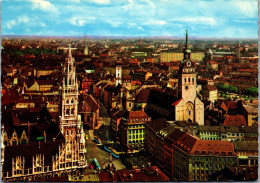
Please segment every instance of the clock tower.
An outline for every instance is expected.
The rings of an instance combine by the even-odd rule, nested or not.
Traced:
[[[186,29],[186,42],[184,52],[184,57],[183,59],[180,63],[178,77],[178,97],[181,98],[181,103],[177,106],[176,111],[176,119],[187,121],[196,122],[200,125],[204,125],[204,105],[202,101],[197,97],[197,93],[196,89],[197,85],[197,76],[196,74],[194,62],[192,62],[190,58],[191,52],[189,48],[188,41],[188,32]]]
[[[122,61],[120,60],[119,59],[116,63],[116,87],[118,84],[122,84]]]
[[[196,94],[196,73],[195,69],[194,64],[195,63],[191,62],[190,57],[191,52],[189,48],[188,41],[188,32],[186,29],[186,42],[184,52],[184,57],[180,64],[178,78],[179,76],[178,83],[178,93],[179,97],[184,99],[186,101],[194,101],[197,95]]]

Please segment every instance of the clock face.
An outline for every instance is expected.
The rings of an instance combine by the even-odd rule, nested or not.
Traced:
[[[188,66],[191,66],[191,61],[189,61],[185,64]]]

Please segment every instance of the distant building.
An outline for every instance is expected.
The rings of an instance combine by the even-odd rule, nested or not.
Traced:
[[[131,55],[131,57],[146,57],[147,56],[147,52],[132,52]]]
[[[245,127],[231,126],[209,126],[203,125],[205,126],[199,126],[198,129],[198,134],[201,139],[208,140],[226,140],[230,141],[243,140],[257,140],[258,138],[258,129],[254,127],[244,126]]]
[[[234,146],[234,149],[236,153],[238,156],[238,165],[241,166],[258,166],[258,141],[235,141],[233,142]]]
[[[180,52],[161,52],[160,55],[160,61],[161,63],[168,62],[177,62],[181,61],[184,56],[184,53]],[[194,52],[196,53],[191,53],[191,57],[190,59],[195,61],[199,61],[199,62],[203,61],[204,56],[204,52]]]
[[[217,101],[218,97],[218,90],[216,86],[212,85],[204,85],[202,88],[202,96],[204,101],[210,101],[210,105],[213,106],[214,106],[216,101]]]

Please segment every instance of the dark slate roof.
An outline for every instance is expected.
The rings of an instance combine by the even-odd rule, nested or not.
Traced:
[[[152,120],[150,123],[146,123],[147,127],[148,126],[156,132],[157,132],[166,127],[168,123],[167,122],[165,119],[154,119],[156,120]]]
[[[148,103],[150,103],[154,104],[163,108],[169,109],[171,108],[171,104],[179,100],[181,98],[177,97],[163,93],[155,90],[151,90],[149,96]]]
[[[39,147],[39,143],[21,144],[23,145],[13,146],[6,146],[5,149],[4,163],[3,170],[6,171],[11,171],[12,169],[12,158],[14,158],[14,161],[16,156],[20,156],[25,157],[25,169],[30,168],[32,168],[32,156],[36,155],[37,154],[44,154],[44,165],[47,166],[52,166],[52,156],[53,156],[57,153],[58,155],[59,147],[60,145],[66,141],[63,140],[56,140],[58,141],[42,142],[40,144],[40,149]]]
[[[258,152],[258,142],[256,141],[235,141],[233,142],[235,151],[251,151]]]
[[[139,93],[137,97],[137,98],[136,102],[139,103],[147,103],[149,97],[150,89],[142,89]]]

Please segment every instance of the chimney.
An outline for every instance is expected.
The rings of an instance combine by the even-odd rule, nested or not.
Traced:
[[[159,174],[159,172],[157,168],[156,170],[156,176],[160,175]]]
[[[39,150],[40,148],[40,142],[39,140],[38,144]]]

